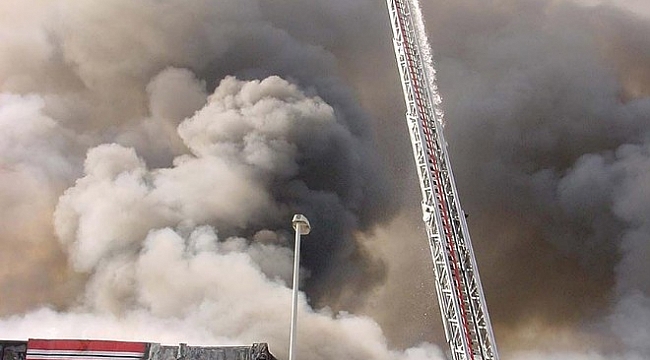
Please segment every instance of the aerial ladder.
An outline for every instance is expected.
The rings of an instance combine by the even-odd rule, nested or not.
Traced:
[[[443,135],[443,113],[440,107],[441,100],[435,82],[435,75],[418,0],[387,0],[390,19],[394,37],[394,48],[407,109],[406,116],[422,194],[422,211],[433,262],[436,290],[445,333],[452,360],[499,360],[493,332],[464,213],[461,207],[447,151],[447,144]]]

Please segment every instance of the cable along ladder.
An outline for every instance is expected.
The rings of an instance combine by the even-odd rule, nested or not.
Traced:
[[[428,67],[428,46],[417,0],[387,0],[393,35],[394,48],[407,109],[406,117],[422,193],[422,211],[433,262],[436,289],[446,337],[453,360],[498,360],[498,353],[464,213],[461,208],[442,130],[442,112],[439,107],[441,101],[436,88],[433,67]]]

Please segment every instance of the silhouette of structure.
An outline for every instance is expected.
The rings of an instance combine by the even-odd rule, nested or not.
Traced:
[[[1,360],[277,360],[270,352],[266,343],[255,343],[250,346],[218,346],[214,347],[196,346],[189,346],[183,343],[176,346],[162,345],[157,343],[96,340],[70,340],[30,339],[26,341],[0,341],[0,348]]]

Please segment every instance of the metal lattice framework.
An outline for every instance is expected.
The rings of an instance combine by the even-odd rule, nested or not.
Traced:
[[[464,213],[461,208],[442,130],[442,112],[439,107],[440,100],[435,83],[433,68],[428,68],[428,48],[420,15],[417,0],[386,0],[394,36],[394,47],[407,108],[406,116],[423,197],[422,210],[432,256],[437,294],[447,341],[450,347],[452,360],[498,360],[496,345]]]

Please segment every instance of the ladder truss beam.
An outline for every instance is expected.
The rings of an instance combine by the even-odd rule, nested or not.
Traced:
[[[406,117],[423,198],[422,210],[433,262],[436,289],[446,337],[453,360],[498,360],[497,350],[464,213],[461,208],[442,130],[442,112],[439,107],[440,101],[432,71],[427,68],[428,63],[423,49],[428,49],[428,44],[424,43],[421,21],[413,11],[419,11],[417,0],[387,0],[390,18],[394,36],[394,48],[407,109]]]

